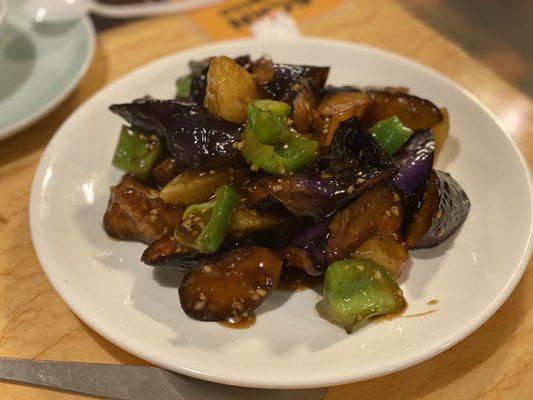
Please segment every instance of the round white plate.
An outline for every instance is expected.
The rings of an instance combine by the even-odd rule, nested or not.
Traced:
[[[532,213],[532,188],[526,165],[518,150],[486,109],[468,93],[449,80],[429,69],[399,56],[359,45],[315,39],[280,41],[237,41],[218,43],[170,56],[135,71],[104,89],[78,109],[60,128],[43,156],[33,184],[30,208],[32,238],[43,268],[58,293],[78,316],[96,331],[120,347],[157,365],[198,378],[235,385],[275,388],[315,387],[351,382],[389,373],[428,359],[463,339],[491,316],[508,297],[522,275],[531,251]],[[150,94],[156,97],[169,98],[174,95],[176,77],[187,72],[187,61],[217,54],[240,55],[248,53],[255,57],[268,53],[278,62],[331,65],[330,83],[341,84],[407,86],[414,93],[433,100],[438,105],[448,107],[451,117],[451,134],[438,166],[452,173],[468,194],[472,203],[471,213],[460,231],[438,248],[411,252],[412,264],[399,280],[409,305],[406,314],[422,313],[434,308],[439,311],[419,318],[400,318],[373,324],[352,335],[318,317],[314,306],[320,296],[313,290],[295,293],[277,292],[259,309],[257,324],[250,329],[232,330],[218,324],[193,321],[182,312],[178,298],[179,273],[156,270],[138,261],[145,245],[111,240],[103,230],[101,222],[109,195],[109,187],[119,180],[121,173],[110,165],[122,120],[108,111],[107,106]],[[440,300],[436,307],[426,304],[433,299]]]
[[[93,25],[87,16],[73,23],[53,24],[35,24],[22,11],[24,1],[18,0],[7,0],[7,16],[1,28],[0,39],[0,140],[14,134],[48,113],[70,94],[83,76],[92,60],[95,44],[95,35]]]

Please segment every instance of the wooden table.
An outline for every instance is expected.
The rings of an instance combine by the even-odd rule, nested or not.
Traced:
[[[95,58],[89,71],[77,90],[54,112],[18,135],[0,143],[0,356],[79,361],[140,364],[144,362],[115,347],[76,318],[50,286],[33,251],[28,224],[28,202],[32,178],[43,149],[62,121],[93,93],[125,73],[150,61],[186,48],[206,43],[209,39],[184,16],[167,16],[133,23],[103,33],[99,38]],[[394,374],[364,382],[329,389],[327,400],[426,399],[533,399],[533,275],[530,267],[511,297],[489,321],[469,337],[448,351],[426,362]],[[531,101],[471,58],[462,50],[449,42],[415,19],[390,0],[361,0],[348,2],[340,9],[301,25],[305,34],[365,43],[398,52],[441,71],[474,93],[500,117],[506,129],[517,141],[531,166],[533,162],[533,119]],[[7,384],[0,384],[0,399],[73,399],[79,397]]]

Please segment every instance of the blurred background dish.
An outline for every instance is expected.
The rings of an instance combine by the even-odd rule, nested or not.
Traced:
[[[5,19],[7,12],[7,8],[5,0],[0,0],[0,36],[3,30]]]
[[[12,135],[48,113],[70,94],[86,71],[92,59],[95,45],[94,27],[87,16],[75,22],[62,24],[37,24],[25,17],[22,11],[22,0],[7,0],[6,4],[9,10],[1,26],[2,32],[0,38],[0,88],[0,140]],[[0,19],[5,7],[4,0],[0,0]]]

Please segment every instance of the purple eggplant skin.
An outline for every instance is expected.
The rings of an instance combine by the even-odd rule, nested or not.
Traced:
[[[368,169],[374,168],[381,169],[385,169],[392,166],[392,160],[382,150],[380,146],[357,117],[353,117],[340,123],[336,131],[331,144],[324,149],[315,162],[315,166],[322,170],[328,170],[334,174],[344,171],[350,170],[357,170],[364,166]]]
[[[191,84],[190,101],[200,105],[203,105],[204,98],[206,93],[207,83],[207,74],[212,57],[198,61],[190,61],[189,66],[191,73]],[[234,61],[241,66],[247,69],[251,66],[251,60],[249,55],[244,55],[234,58]]]
[[[240,152],[233,147],[234,142],[239,142],[243,126],[220,119],[212,115],[204,108],[198,105],[171,100],[140,99],[132,103],[111,105],[110,110],[123,118],[135,128],[139,129],[149,134],[154,134],[163,137],[169,151],[178,162],[192,169],[209,168],[240,163],[242,159]]]
[[[269,187],[277,186],[282,188],[270,193],[270,197],[277,200],[294,215],[302,217],[310,217],[317,221],[329,216],[366,190],[382,180],[391,178],[395,170],[391,168],[384,169],[372,168],[361,168],[357,170],[348,170],[331,177],[324,178],[316,171],[307,169],[282,178],[266,177],[260,182]]]
[[[434,170],[436,178],[436,185],[438,196],[437,207],[431,217],[431,225],[423,235],[411,248],[428,248],[437,246],[446,240],[463,224],[467,217],[470,209],[470,201],[467,195],[456,180],[449,174],[442,171]]]
[[[295,85],[305,83],[309,84],[314,91],[319,92],[323,87],[329,75],[329,67],[323,67],[304,65],[282,64],[273,64],[274,76],[269,82],[262,86],[264,90],[272,99],[287,102],[294,94]]]
[[[429,178],[433,167],[435,144],[433,133],[428,130],[422,130],[415,133],[411,138],[394,156],[394,162],[398,170],[392,181],[394,189],[398,193],[402,200],[404,212],[404,219],[406,226],[410,222],[413,216],[420,206],[427,188]]]
[[[302,249],[314,264],[317,273],[313,275],[324,273],[328,266],[326,253],[328,237],[329,237],[329,226],[332,219],[328,218],[305,227],[302,231],[299,232],[290,244],[290,246]]]

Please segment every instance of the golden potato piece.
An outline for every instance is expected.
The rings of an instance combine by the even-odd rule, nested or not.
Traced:
[[[253,76],[244,68],[240,66],[230,58],[225,56],[220,56],[212,59],[207,75],[207,85],[206,94],[204,100],[204,106],[213,114],[225,120],[236,123],[245,123],[247,116],[247,108],[249,103],[259,98],[259,93]]]

